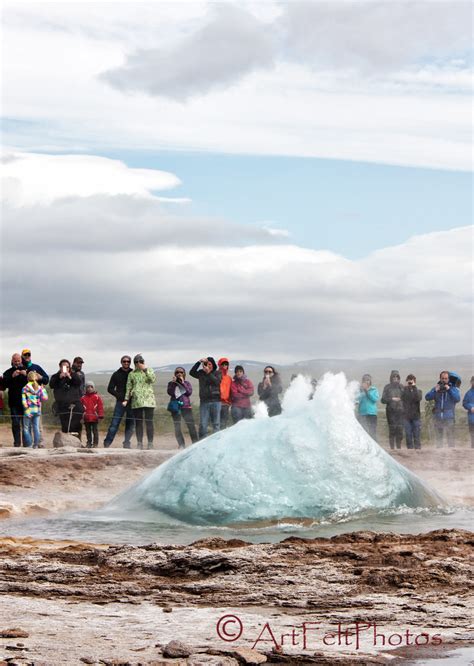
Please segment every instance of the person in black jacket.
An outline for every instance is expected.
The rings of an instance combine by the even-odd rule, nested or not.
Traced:
[[[207,437],[209,421],[212,423],[213,432],[220,431],[220,413],[221,407],[220,384],[221,380],[217,369],[217,365],[213,357],[201,358],[190,370],[190,375],[199,380],[200,412],[199,439]]]
[[[53,390],[58,415],[60,419],[62,432],[66,433],[70,432],[78,435],[81,440],[83,407],[81,401],[81,376],[72,370],[70,362],[66,359],[62,359],[59,363],[59,371],[51,376],[50,381],[50,386]]]
[[[22,443],[23,423],[22,389],[27,383],[27,370],[23,364],[21,356],[18,352],[12,355],[10,368],[3,373],[3,388],[8,391],[8,401],[11,417],[11,425],[14,442],[14,447],[20,447]]]
[[[132,371],[131,364],[131,357],[125,354],[121,359],[121,366],[118,370],[114,372],[110,379],[107,390],[116,400],[116,402],[111,422],[104,440],[104,448],[110,447],[118,430],[123,417],[125,414],[125,433],[124,437],[123,448],[131,448],[131,440],[134,430],[134,420],[130,400],[125,407],[122,403],[125,401],[126,386],[129,373]]]
[[[273,366],[266,366],[264,370],[264,376],[262,382],[259,383],[257,390],[260,400],[266,404],[268,411],[268,415],[271,417],[280,414],[282,410],[279,396],[283,390],[280,376]]]
[[[390,375],[390,383],[385,386],[382,395],[381,402],[386,405],[386,414],[389,430],[389,443],[391,449],[400,449],[403,438],[403,432],[404,418],[402,398],[403,387],[400,382],[400,373],[394,369]]]
[[[420,405],[422,398],[422,391],[416,387],[416,376],[410,373],[406,378],[406,384],[403,388],[402,395],[402,399],[404,418],[406,443],[407,449],[421,449],[421,416]]]

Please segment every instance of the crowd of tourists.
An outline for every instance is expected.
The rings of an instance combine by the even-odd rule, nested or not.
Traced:
[[[48,384],[53,393],[54,401],[52,412],[59,420],[62,432],[75,434],[81,441],[83,424],[86,432],[86,447],[99,446],[99,423],[104,417],[104,402],[92,381],[87,381],[83,371],[84,359],[78,355],[72,362],[61,358],[58,369],[50,378],[40,365],[33,363],[30,348],[12,355],[11,364],[0,379],[0,409],[3,414],[3,392],[7,390],[14,446],[42,448],[41,415],[42,403],[48,400]],[[200,358],[188,372],[199,383],[199,423],[196,427],[191,401],[193,390],[184,367],[177,366],[167,386],[168,401],[167,408],[172,419],[178,447],[185,448],[185,438],[181,428],[184,421],[192,443],[207,436],[209,429],[216,432],[242,420],[253,418],[254,412],[251,399],[256,392],[242,365],[236,365],[231,373],[229,358],[223,357],[216,361],[210,356]],[[121,356],[119,368],[110,377],[106,391],[115,399],[114,410],[103,441],[104,448],[111,447],[123,419],[125,423],[123,447],[130,449],[133,433],[137,441],[137,448],[143,449],[145,435],[147,448],[153,448],[156,374],[147,364],[141,353],[132,358],[128,355]],[[416,386],[416,376],[410,373],[402,384],[399,371],[393,370],[388,384],[384,387],[381,398],[368,373],[363,375],[357,400],[357,414],[360,424],[377,441],[377,417],[379,399],[386,407],[390,449],[400,449],[404,438],[408,449],[421,449],[421,411],[422,391]],[[454,372],[442,371],[437,384],[424,396],[432,405],[433,423],[437,446],[455,447],[454,430],[456,404],[461,400],[461,378]],[[282,380],[275,367],[266,365],[256,391],[259,401],[265,404],[269,417],[281,414]],[[467,412],[471,444],[474,448],[474,375],[470,387],[461,403]],[[312,380],[311,400],[317,388],[317,380]]]

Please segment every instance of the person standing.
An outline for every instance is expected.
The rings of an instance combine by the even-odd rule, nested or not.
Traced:
[[[186,380],[186,373],[184,367],[177,367],[174,372],[173,379],[168,383],[167,392],[170,397],[171,401],[176,401],[175,410],[170,412],[173,420],[176,439],[178,443],[179,448],[185,448],[185,442],[181,427],[181,419],[186,423],[192,443],[195,443],[198,439],[190,398],[193,390],[190,382]]]
[[[31,359],[32,357],[31,350],[27,348],[22,350],[21,356],[22,358],[22,363],[25,368],[27,372],[33,371],[37,373],[38,375],[37,383],[44,386],[47,386],[49,382],[49,376],[43,369],[40,365],[33,363]]]
[[[450,375],[449,371],[441,371],[438,383],[426,395],[424,399],[435,402],[433,410],[435,435],[438,449],[443,447],[445,438],[447,439],[448,447],[455,448],[454,434],[455,412],[455,406],[460,400],[460,393],[459,388],[450,381]]]
[[[8,402],[11,418],[11,426],[13,438],[13,447],[19,447],[22,445],[23,429],[23,415],[22,390],[27,383],[27,371],[22,362],[21,354],[17,353],[13,353],[11,360],[11,367],[3,373],[3,383],[4,389],[8,391]]]
[[[220,417],[220,430],[227,428],[229,419],[229,414],[231,406],[231,394],[230,396],[232,380],[229,371],[229,362],[228,358],[224,357],[218,360],[218,366],[221,380],[220,385],[221,406]]]
[[[231,386],[231,403],[232,401],[231,413],[234,424],[243,419],[252,419],[252,412],[250,400],[250,397],[254,395],[254,387],[252,382],[246,377],[244,369],[242,365],[236,365],[234,371],[234,377]]]
[[[128,376],[132,372],[130,356],[125,355],[120,359],[121,367],[112,374],[107,389],[108,393],[114,397],[116,401],[112,418],[103,443],[105,448],[110,447],[118,430],[123,417],[125,414],[125,430],[123,448],[131,448],[131,439],[134,429],[134,420],[131,405],[129,402],[125,408],[122,403],[125,399],[126,389]]]
[[[390,449],[400,449],[403,438],[403,427],[404,421],[402,397],[403,389],[400,378],[400,374],[397,370],[393,370],[390,375],[389,383],[384,387],[381,400],[382,404],[386,404],[386,414],[389,431],[389,441]]]
[[[372,385],[372,376],[367,373],[362,376],[359,395],[357,400],[358,404],[358,421],[367,433],[371,436],[373,440],[377,442],[377,416],[378,412],[377,403],[379,399],[379,394],[377,388]]]
[[[263,380],[258,385],[257,390],[260,400],[266,404],[268,411],[268,416],[271,417],[281,414],[282,409],[279,396],[283,390],[280,376],[273,366],[266,366],[264,369],[264,373]]]
[[[153,421],[156,404],[154,392],[154,385],[156,381],[156,377],[152,368],[147,368],[142,354],[138,354],[133,358],[135,369],[128,374],[125,397],[122,406],[127,407],[130,401],[135,423],[135,429],[137,440],[137,449],[143,449],[143,443],[144,425],[145,423],[147,437],[148,449],[153,449],[154,429],[154,425]]]
[[[471,444],[471,448],[474,448],[474,376],[472,376],[470,381],[471,383],[471,387],[466,393],[463,399],[463,407],[467,410],[468,422]]]
[[[104,418],[104,411],[102,398],[96,391],[94,383],[91,381],[87,381],[85,385],[86,389],[86,394],[81,399],[84,410],[84,421],[87,438],[87,448],[97,448],[99,440],[98,427],[98,422]]]
[[[62,359],[59,363],[59,371],[52,375],[50,381],[50,386],[53,390],[61,425],[61,429],[63,433],[76,433],[80,441],[81,440],[83,407],[81,401],[81,376],[71,368],[70,362],[66,359]]]
[[[40,426],[41,409],[42,403],[48,400],[48,396],[46,388],[39,383],[40,377],[39,373],[33,371],[29,371],[27,377],[27,383],[22,390],[23,418],[23,439],[25,447],[42,448]]]
[[[416,387],[416,378],[414,374],[409,374],[406,378],[406,384],[403,388],[402,393],[402,400],[404,420],[406,444],[407,449],[421,449],[421,414],[420,405],[422,398],[422,391]]]
[[[220,419],[221,403],[220,384],[221,380],[220,375],[217,370],[217,366],[213,357],[205,357],[196,362],[190,371],[190,375],[199,380],[200,412],[199,437],[201,439],[207,437],[209,421],[212,423],[213,432],[220,431]]]
[[[72,366],[72,370],[80,379],[80,391],[81,397],[85,395],[86,390],[85,381],[85,375],[82,369],[84,361],[80,355],[74,358]]]

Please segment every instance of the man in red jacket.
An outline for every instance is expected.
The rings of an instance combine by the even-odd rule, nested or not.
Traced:
[[[99,439],[98,430],[98,421],[104,419],[104,411],[102,398],[98,394],[92,381],[87,381],[85,385],[86,391],[85,395],[80,399],[84,408],[84,420],[87,437],[87,448],[97,447]]]

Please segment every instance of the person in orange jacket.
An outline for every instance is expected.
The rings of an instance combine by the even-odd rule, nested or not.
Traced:
[[[220,387],[221,403],[221,407],[220,426],[221,430],[227,427],[229,419],[229,415],[231,404],[231,389],[232,379],[229,373],[229,362],[228,358],[224,357],[218,360],[218,366],[221,379]]]

